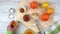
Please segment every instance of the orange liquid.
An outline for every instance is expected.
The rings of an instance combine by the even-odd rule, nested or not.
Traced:
[[[32,29],[27,29],[24,34],[34,34],[34,31],[30,30]]]
[[[22,13],[25,11],[24,8],[21,8],[20,11]]]
[[[14,21],[13,20],[11,26],[13,27],[17,27],[17,23]]]

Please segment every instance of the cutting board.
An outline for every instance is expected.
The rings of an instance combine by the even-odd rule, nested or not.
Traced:
[[[44,1],[38,0],[21,0],[21,1],[16,7],[16,14],[17,20],[21,22],[22,24],[36,32],[40,32],[39,31],[34,20],[37,19],[39,20],[41,27],[42,25],[43,30],[47,29],[48,27],[53,25],[54,23],[53,19],[53,15],[50,15],[49,20],[47,21],[42,21],[40,18],[40,17],[44,12],[45,9],[39,7],[36,9],[34,9],[30,8],[29,3],[32,1],[36,1],[40,3],[47,1],[48,0],[42,0]],[[29,22],[25,22],[23,19],[23,16],[26,14],[29,14],[33,19],[32,18]],[[19,9],[21,6],[25,6],[26,8],[26,12],[25,13],[21,13],[20,14]],[[38,13],[38,16],[33,16],[32,14],[34,13]],[[53,7],[53,5],[48,6],[51,7]]]

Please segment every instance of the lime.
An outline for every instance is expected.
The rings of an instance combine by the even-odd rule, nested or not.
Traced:
[[[7,33],[8,34],[12,34],[12,31],[8,30]]]

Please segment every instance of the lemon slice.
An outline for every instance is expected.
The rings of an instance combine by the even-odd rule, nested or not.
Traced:
[[[9,30],[8,29],[7,34],[14,34]]]
[[[42,8],[47,8],[49,5],[49,3],[47,2],[43,2],[42,4]]]

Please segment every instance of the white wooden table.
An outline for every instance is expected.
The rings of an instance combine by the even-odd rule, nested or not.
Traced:
[[[13,7],[12,8],[15,8],[18,3],[18,1],[20,1],[20,0],[0,0],[0,34],[6,34],[6,32],[7,30],[6,29],[7,29],[7,27],[10,21],[12,20],[8,18],[8,15],[9,15],[9,8]],[[54,18],[55,21],[56,21],[59,19],[58,17],[60,17],[59,13],[60,13],[60,4],[59,3],[60,3],[60,0],[52,0],[52,3],[54,3],[55,4],[55,8],[56,10],[55,11],[56,12],[56,16]],[[25,29],[23,28],[24,26],[21,27],[21,30],[22,30],[21,33],[22,34],[24,31],[22,30],[22,28]],[[55,4],[55,2],[57,3]],[[50,0],[51,1],[51,0]],[[23,32],[22,31],[23,31]]]

